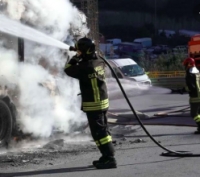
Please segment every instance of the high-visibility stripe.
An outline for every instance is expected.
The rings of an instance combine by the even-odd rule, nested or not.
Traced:
[[[94,101],[97,102],[97,95],[96,94],[97,90],[96,89],[94,79],[96,78],[92,79],[91,78],[91,82],[94,96]]]
[[[98,141],[95,141],[96,145],[99,146],[106,144],[112,141],[112,137],[109,135],[103,138]]]
[[[85,108],[104,108],[109,106],[109,104],[107,102],[106,104],[95,106],[82,106]]]
[[[102,108],[110,106],[109,105],[109,103],[105,103],[107,104],[96,105],[92,106],[83,106],[82,104],[83,107],[88,108]]]
[[[66,64],[65,67],[65,69],[71,66],[71,64]]]
[[[194,118],[195,123],[196,122],[200,122],[200,115],[199,115],[195,117]]]
[[[200,98],[192,98],[192,97],[189,99],[190,103],[196,103],[200,102]]]
[[[100,101],[100,95],[98,86],[97,81],[97,80],[98,79],[95,78],[91,79],[92,86],[94,95],[94,101],[96,102]]]
[[[109,101],[110,100],[106,99],[98,102],[82,102],[82,105],[85,106],[97,106],[109,103]]]
[[[97,92],[97,102],[100,101],[100,93],[97,81],[96,77],[95,79],[95,84]]]
[[[99,140],[101,145],[107,144],[108,143],[112,141],[112,137],[109,135]]]
[[[200,78],[199,80],[199,75],[196,75],[196,79],[197,93],[197,97],[200,98],[200,86],[199,82]]]
[[[83,105],[83,110],[86,111],[91,111],[100,110],[107,109],[109,106],[109,104],[104,105],[92,107],[84,107]]]
[[[197,97],[193,98],[194,97],[190,97],[189,102],[192,103],[199,103],[200,101],[200,82],[199,84],[200,80],[200,75],[197,74],[196,77],[196,89]]]
[[[109,107],[109,101],[110,100],[106,99],[98,102],[82,102],[83,110],[86,111],[90,111],[101,110],[105,109]]]

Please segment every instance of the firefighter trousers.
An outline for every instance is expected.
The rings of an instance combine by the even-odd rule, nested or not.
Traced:
[[[191,116],[197,124],[199,128],[200,126],[200,103],[190,103],[190,112]]]
[[[109,131],[107,121],[107,111],[92,111],[90,112],[86,112],[91,133],[92,136],[96,144],[102,155],[103,156],[108,157],[114,157],[114,153],[115,151],[112,142],[112,137],[110,132]]]

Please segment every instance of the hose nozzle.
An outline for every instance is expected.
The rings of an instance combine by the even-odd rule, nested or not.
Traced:
[[[69,47],[69,51],[77,51],[77,49],[75,47],[71,46]]]

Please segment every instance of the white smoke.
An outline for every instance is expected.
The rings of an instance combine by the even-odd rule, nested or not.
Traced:
[[[6,76],[10,83],[14,83],[18,85],[20,94],[18,98],[19,108],[19,115],[18,120],[24,133],[31,133],[35,136],[44,137],[49,137],[52,133],[53,130],[63,131],[66,133],[70,133],[86,122],[85,116],[80,109],[80,95],[78,98],[77,94],[80,93],[78,81],[70,78],[63,73],[64,64],[67,60],[66,56],[66,52],[57,48],[37,44],[29,41],[25,41],[25,63],[17,63],[17,56],[15,51],[7,50],[0,46],[0,62],[1,66],[7,66],[0,73]],[[0,12],[12,19],[20,21],[60,41],[67,41],[69,45],[73,44],[74,36],[85,36],[89,31],[85,20],[85,16],[67,0],[3,0],[5,8]],[[71,55],[73,53],[67,53],[67,55]]]
[[[15,51],[9,49],[5,49],[3,46],[3,42],[1,40],[0,47],[0,66],[2,66],[2,67],[0,71],[0,86],[3,88],[5,88],[5,86],[9,87],[11,89],[15,89],[16,86],[18,82],[18,76],[17,78],[18,72],[18,67],[17,56]]]
[[[19,0],[17,1],[13,0],[9,0],[9,3],[7,5],[7,12],[8,12],[7,14],[13,19],[19,20],[20,19],[22,14],[25,10],[24,4],[24,0]],[[2,0],[3,3],[5,3],[8,1],[6,0]]]

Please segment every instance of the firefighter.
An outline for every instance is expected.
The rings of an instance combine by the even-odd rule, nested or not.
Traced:
[[[82,105],[81,107],[82,111],[86,113],[90,128],[91,134],[96,144],[102,155],[99,160],[93,161],[93,165],[98,169],[118,168],[115,157],[115,151],[112,142],[112,137],[108,129],[107,118],[106,114],[109,107],[109,102],[106,83],[105,80],[105,64],[103,60],[99,58],[95,52],[95,45],[91,39],[85,37],[78,40],[74,47],[70,47],[70,49],[75,51],[78,53],[67,63],[66,63],[64,71],[69,76],[75,78],[79,80],[80,89],[82,98]]]
[[[190,113],[192,118],[193,118],[197,125],[197,131],[193,132],[196,134],[200,134],[200,77],[199,70],[196,68],[195,61],[190,55],[190,57],[184,60],[183,64],[185,68],[186,74],[185,78],[186,82],[186,86],[185,89],[189,94],[190,100],[189,98],[190,108]]]

